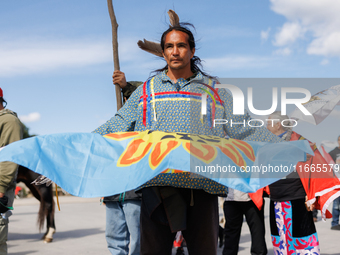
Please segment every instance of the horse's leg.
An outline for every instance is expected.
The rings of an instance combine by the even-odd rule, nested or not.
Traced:
[[[36,188],[36,186],[24,181],[25,184],[29,189],[34,197],[39,201],[41,202],[41,195],[39,191],[40,190]]]
[[[35,198],[40,201],[40,205],[38,215],[38,227],[40,232],[43,227],[46,213],[45,214],[46,209],[46,205],[42,195],[41,188],[38,186],[34,185],[29,182],[25,183],[27,187],[28,187]]]
[[[43,238],[45,242],[52,242],[53,238],[53,234],[54,234],[56,230],[55,226],[54,215],[55,209],[55,205],[53,197],[53,190],[51,184],[48,188],[46,185],[41,185],[40,188],[40,192],[42,196],[42,200],[44,201],[45,205],[45,210],[47,222],[47,230]]]
[[[53,233],[55,232],[54,213],[54,204],[52,186],[48,187],[45,185],[34,185],[30,183],[35,180],[40,175],[34,172],[23,166],[19,166],[17,180],[17,182],[23,181],[30,190],[34,197],[40,201],[40,206],[38,215],[38,219],[39,231],[43,227],[45,216],[47,219],[47,229],[42,239],[46,242],[51,242],[53,239]],[[47,234],[48,238],[46,239]]]
[[[42,198],[42,195],[40,191],[40,187],[36,185],[30,184],[40,175],[32,171],[27,168],[20,165],[18,169],[17,182],[24,182],[27,187],[35,198],[40,201],[40,206],[38,216],[38,222],[39,230],[40,232],[42,228],[44,223],[45,216],[44,212],[45,208],[45,204]]]

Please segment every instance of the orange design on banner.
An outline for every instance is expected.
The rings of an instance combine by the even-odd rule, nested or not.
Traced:
[[[215,147],[207,144],[197,143],[188,142],[184,145],[188,152],[200,159],[206,163],[210,163],[211,162],[215,159],[217,155],[217,151]]]
[[[245,142],[241,140],[232,140],[232,144],[242,151],[250,160],[255,161],[255,156],[253,148],[246,142]]]
[[[119,165],[117,166],[127,166],[135,163],[141,160],[149,151],[152,145],[151,141],[148,143],[141,139],[135,139],[137,140],[132,140],[131,142],[119,159]]]
[[[175,141],[169,141],[167,142],[158,142],[155,146],[150,155],[150,163],[153,169],[157,168],[157,167],[165,157],[167,155],[174,149],[178,147],[180,144],[179,142]]]
[[[216,157],[218,153],[216,148],[220,148],[221,152],[231,159],[236,165],[241,166],[246,166],[246,162],[243,157],[240,151],[244,153],[251,161],[255,161],[255,156],[254,151],[251,145],[246,142],[234,139],[225,139],[216,137],[199,135],[199,136],[190,135],[192,142],[186,142],[183,147],[190,153],[194,156],[198,158],[208,164],[212,162]]]
[[[104,136],[104,137],[109,138],[114,140],[119,141],[134,137],[139,135],[139,132],[120,132],[118,133],[112,133],[105,135]]]
[[[223,154],[224,154],[230,158],[236,165],[241,166],[246,166],[246,163],[242,156],[236,148],[229,144],[227,144],[223,146],[216,145],[219,147]]]
[[[189,153],[207,164],[215,160],[218,154],[217,147],[238,166],[246,166],[246,161],[240,152],[244,152],[242,153],[253,162],[255,159],[254,150],[248,142],[232,139],[225,139],[217,137],[201,135],[193,135],[182,133],[170,133],[159,131],[144,131],[142,132],[123,132],[105,135],[105,137],[115,140],[121,141],[126,139],[133,138],[129,143],[117,162],[117,166],[125,167],[137,163],[142,159],[151,151],[149,158],[149,164],[152,170],[157,168],[162,161],[169,153],[177,148],[182,144],[183,148]]]

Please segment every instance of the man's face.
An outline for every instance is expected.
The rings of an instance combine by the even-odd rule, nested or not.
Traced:
[[[185,33],[180,31],[173,30],[166,35],[165,39],[163,55],[165,60],[166,60],[169,68],[176,70],[184,69],[188,68],[190,71],[190,60],[194,55],[195,49],[191,50],[188,41],[189,36]]]

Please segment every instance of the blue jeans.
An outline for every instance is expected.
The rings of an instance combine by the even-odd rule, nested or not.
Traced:
[[[339,225],[340,207],[340,197],[339,197],[334,200],[333,201],[332,215],[333,215],[332,219],[331,226],[334,226]]]
[[[141,200],[128,200],[123,202],[106,202],[106,239],[108,248],[112,255],[129,255],[129,249],[131,255],[140,255],[140,212]]]

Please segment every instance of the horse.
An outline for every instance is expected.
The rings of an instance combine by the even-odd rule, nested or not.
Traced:
[[[34,172],[23,166],[19,165],[17,179],[16,178],[17,183],[22,182],[28,187],[35,198],[40,201],[40,206],[39,210],[37,223],[40,231],[43,229],[45,217],[47,223],[46,225],[47,229],[45,233],[41,239],[46,243],[50,243],[53,239],[53,235],[56,231],[54,218],[55,208],[55,202],[54,204],[52,185],[48,186],[46,184],[40,185],[36,185],[30,184],[41,175]]]

